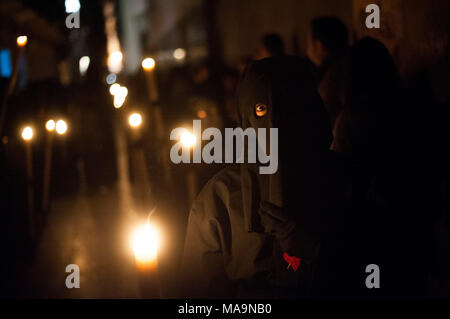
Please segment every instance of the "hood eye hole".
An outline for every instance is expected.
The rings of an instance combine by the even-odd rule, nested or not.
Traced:
[[[267,111],[267,107],[266,105],[261,103],[257,103],[255,106],[255,113],[257,117],[262,117],[266,115]]]

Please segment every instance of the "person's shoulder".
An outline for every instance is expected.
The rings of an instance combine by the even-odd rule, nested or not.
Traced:
[[[191,213],[202,214],[200,215],[209,214],[215,215],[219,211],[227,208],[231,197],[238,192],[239,193],[241,188],[240,175],[240,170],[239,165],[232,165],[221,170],[210,179],[200,192],[193,204]]]
[[[240,188],[240,165],[231,165],[221,170],[217,173],[210,179],[202,190],[199,195],[200,199],[201,197],[212,195],[213,192],[217,197],[224,193],[229,192],[236,191],[237,188]]]
[[[214,175],[207,184],[214,184],[216,185],[221,183],[230,184],[240,183],[240,165],[231,165],[224,168]]]

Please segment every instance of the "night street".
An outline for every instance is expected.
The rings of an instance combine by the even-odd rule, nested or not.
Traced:
[[[89,197],[78,196],[79,198],[58,200],[52,206],[52,211],[48,220],[48,225],[43,228],[40,243],[36,252],[36,259],[27,276],[32,284],[30,288],[31,295],[26,297],[51,298],[135,298],[139,297],[134,260],[131,249],[125,250],[124,243],[120,236],[120,217],[115,200],[114,194],[108,193]],[[76,264],[80,267],[81,289],[67,289],[65,285],[66,276],[65,269],[68,264]]]
[[[110,299],[142,299],[139,303],[182,305],[171,314],[208,316],[237,314],[275,318],[278,300],[317,300],[448,299],[449,268],[448,219],[448,145],[449,75],[448,0],[0,0],[0,299]],[[213,308],[206,300],[237,300],[223,307]],[[186,300],[205,300],[205,305],[187,304]],[[295,314],[303,309],[294,302]]]

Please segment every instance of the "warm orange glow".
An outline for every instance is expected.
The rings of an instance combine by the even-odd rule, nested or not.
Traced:
[[[109,90],[110,94],[114,96],[115,95],[118,93],[121,86],[117,83],[115,83],[111,85]]]
[[[145,58],[142,62],[142,68],[146,71],[151,71],[155,68],[156,64],[155,60],[152,58]]]
[[[20,47],[24,47],[27,43],[27,36],[18,36],[17,39],[17,45]]]
[[[197,112],[197,116],[201,119],[202,119],[206,118],[207,115],[205,111],[203,110],[201,110]]]
[[[29,141],[32,140],[33,136],[33,130],[30,126],[26,126],[22,131],[22,137],[25,141]]]
[[[123,55],[121,51],[114,51],[110,53],[110,54],[107,62],[109,71],[115,73],[119,73],[122,69],[122,67]]]
[[[121,86],[117,83],[111,85],[109,90],[110,94],[114,96],[114,100],[113,103],[115,108],[121,108],[125,102],[126,98],[128,94],[128,90],[126,86]]]
[[[117,95],[115,95],[114,98],[113,104],[116,109],[118,109],[122,107],[125,101],[125,97]]]
[[[182,48],[177,48],[173,53],[173,57],[177,60],[182,60],[184,59],[186,55],[186,51]]]
[[[68,127],[66,122],[63,120],[58,120],[56,123],[56,132],[60,135],[64,135],[67,131]]]
[[[45,126],[47,131],[49,131],[50,132],[55,130],[55,128],[56,124],[54,120],[51,119],[47,121]]]
[[[142,118],[141,114],[137,113],[132,113],[129,117],[128,121],[130,126],[134,128],[137,128],[141,126],[142,122]]]
[[[136,259],[136,266],[138,270],[142,273],[154,273],[157,271],[158,267],[158,265],[157,258],[153,259],[154,260],[144,262],[140,260]]]
[[[157,265],[157,259],[158,249],[160,242],[160,238],[158,230],[148,222],[147,223],[138,227],[133,233],[131,242],[136,261],[138,268],[145,269],[156,269]]]
[[[182,134],[181,132],[180,140],[181,144],[185,147],[189,148],[193,147],[196,143],[196,136],[192,133],[190,132],[186,129]]]

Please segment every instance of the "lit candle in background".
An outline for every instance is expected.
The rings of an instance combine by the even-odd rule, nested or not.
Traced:
[[[34,135],[32,127],[28,126],[23,128],[21,136],[25,143],[26,159],[27,184],[27,190],[28,218],[29,234],[31,239],[34,239],[35,231],[34,205],[34,181],[33,176],[32,153],[32,142]]]
[[[23,35],[17,37],[17,41],[16,41],[18,46],[21,47],[25,47],[28,41],[28,40],[27,36]]]
[[[155,73],[157,65],[155,59],[148,57],[142,60],[141,66],[144,72],[146,81],[149,100],[149,104],[148,111],[150,115],[149,118],[149,126],[153,131],[155,138],[160,141],[162,146],[159,155],[162,160],[164,178],[169,188],[172,187],[172,175],[169,162],[165,160],[165,156],[168,152],[167,147],[170,145],[161,141],[166,137],[165,136],[164,119],[163,119],[161,107],[158,103],[159,97],[158,88],[155,76]]]
[[[154,59],[149,57],[150,58],[145,58],[142,62],[142,66],[145,71],[148,72],[153,71],[153,70],[155,67],[156,63]]]
[[[44,220],[45,220],[49,211],[50,184],[51,180],[51,167],[52,155],[53,133],[56,128],[56,123],[52,118],[46,122],[45,126],[47,133],[45,138],[44,165],[43,183],[42,202],[43,216]]]
[[[148,221],[147,223],[138,227],[135,231],[132,238],[132,246],[134,253],[138,270],[148,272],[157,272],[157,255],[159,243],[159,235],[157,229]]]
[[[149,96],[150,102],[152,104],[156,103],[158,99],[158,94],[155,76],[156,61],[153,58],[149,57],[143,60],[141,65],[146,74],[147,88]]]
[[[147,161],[144,149],[142,145],[142,141],[143,119],[142,115],[138,112],[133,112],[128,118],[128,123],[131,129],[131,134],[130,157],[132,164],[131,168],[135,177],[136,191],[136,198],[146,207],[150,207],[154,206],[153,199],[154,201],[152,186],[148,178],[149,174],[147,167]]]
[[[148,221],[146,223],[138,227],[134,232],[132,236],[132,247],[135,257],[136,265],[138,272],[141,295],[144,298],[161,298],[158,270],[158,250],[160,243],[160,236],[157,228]]]

